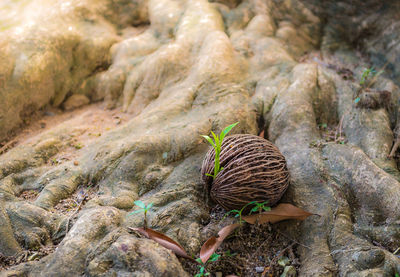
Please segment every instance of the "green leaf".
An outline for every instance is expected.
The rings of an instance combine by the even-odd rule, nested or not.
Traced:
[[[153,207],[153,203],[149,203],[151,204],[147,205],[146,209],[148,210]]]
[[[238,123],[239,125],[239,122],[235,122],[237,123],[234,123],[228,126],[224,129],[222,133],[225,135],[229,133]]]
[[[354,101],[355,105],[356,104],[360,101],[360,97],[357,97]]]
[[[144,204],[141,200],[136,200],[138,201],[134,201],[134,204],[139,207],[144,209],[145,208],[146,208],[145,202]]]
[[[211,131],[212,136],[213,135],[216,147],[216,151],[220,152],[218,151],[220,151],[220,145],[221,147],[220,142],[220,141],[218,137],[217,137],[213,131]]]
[[[214,175],[206,173],[205,175],[211,177],[215,178],[214,177]]]
[[[263,207],[263,210],[266,211],[271,211],[271,208],[269,207]]]
[[[210,137],[205,135],[202,135],[202,137],[206,139],[215,149],[216,147],[216,146]]]
[[[208,272],[203,275],[208,276],[211,274]]]
[[[210,261],[214,262],[218,260],[219,259],[221,255],[214,253],[213,253],[210,258]]]
[[[144,211],[144,209],[141,209],[134,211],[130,213],[129,214],[129,215],[139,213]]]
[[[239,213],[239,211],[237,210],[230,210],[232,211],[227,211],[229,212],[225,213],[222,219],[226,219],[225,218],[232,213]],[[237,216],[236,214],[235,218]]]
[[[221,142],[222,142],[225,136],[240,122],[235,122],[237,123],[234,123],[226,127],[222,132],[220,136],[220,138]]]
[[[252,208],[250,212],[250,215],[253,211],[254,212],[258,211],[259,207],[257,206],[256,206]]]
[[[202,258],[197,258],[196,261],[197,262],[201,264],[203,264],[203,263],[201,259]]]
[[[203,267],[200,268],[200,273],[204,273],[205,268]]]

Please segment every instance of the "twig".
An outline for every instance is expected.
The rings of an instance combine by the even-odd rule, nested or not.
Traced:
[[[4,153],[15,144],[19,141],[16,139],[14,139],[10,141],[3,145],[0,149],[0,154],[3,154]]]
[[[86,199],[88,196],[88,192],[85,192],[85,194],[82,199],[81,201],[73,213],[68,217],[66,227],[66,234],[68,233],[69,225],[71,218],[77,214],[77,213],[80,209],[83,203]]]
[[[276,263],[277,260],[289,249],[293,247],[296,243],[297,242],[294,242],[288,246],[279,253],[279,255],[278,255],[270,262],[270,266],[265,268],[261,276],[261,277],[265,277],[266,274],[270,272],[271,269],[273,264]]]
[[[341,118],[339,124],[338,128],[335,133],[335,143],[339,142],[337,141],[341,139],[342,135],[342,128],[344,117],[346,113],[344,113]],[[339,130],[339,137],[337,137],[337,134]]]

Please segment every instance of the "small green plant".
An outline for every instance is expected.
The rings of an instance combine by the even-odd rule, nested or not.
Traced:
[[[318,125],[320,129],[325,129],[325,131],[328,127],[327,123],[322,123]]]
[[[197,261],[199,263],[198,268],[199,266],[199,273],[198,273],[193,277],[198,277],[209,276],[210,274],[210,273],[206,271],[206,264],[210,262],[214,262],[218,260],[218,259],[222,256],[215,253],[213,253],[208,260],[204,263],[202,262],[201,258],[196,259],[196,263]]]
[[[379,71],[377,72],[374,67],[366,68],[363,70],[360,81],[359,80],[360,87],[354,100],[354,103],[357,104],[361,101],[361,97],[360,96],[361,90],[370,88],[375,82],[378,76],[380,76],[385,71],[383,69],[385,68],[387,64],[385,64],[383,68]]]
[[[263,211],[269,211],[272,209],[268,206],[265,205],[269,202],[267,201],[260,203],[253,201],[255,206],[250,210],[250,214],[257,212],[260,213]]]
[[[139,200],[135,201],[134,200],[134,204],[139,207],[142,209],[140,209],[132,212],[129,214],[141,213],[139,212],[144,212],[144,228],[147,228],[147,214],[152,207],[153,207],[153,203],[151,203],[147,205],[145,205],[145,203]]]
[[[239,217],[239,223],[240,225],[243,221],[242,220],[242,214],[245,209],[249,206],[252,205],[256,205],[250,210],[250,214],[254,212],[259,212],[261,213],[263,211],[270,211],[270,207],[264,206],[266,205],[268,201],[262,202],[263,203],[259,203],[256,201],[251,201],[245,205],[239,210],[231,210],[226,213],[223,218],[223,219],[229,215],[230,214],[235,214],[235,217]]]
[[[359,83],[361,84],[359,85],[364,85],[365,83],[370,77],[375,75],[376,73],[376,69],[375,71],[374,67],[370,67],[372,68],[365,68],[362,73],[361,79]]]
[[[215,150],[214,173],[215,174],[205,174],[208,176],[213,177],[213,179],[215,179],[218,173],[224,169],[220,165],[220,156],[221,148],[223,140],[225,137],[239,122],[234,123],[228,126],[220,133],[219,138],[212,130],[211,133],[214,139],[214,141],[208,136],[206,135],[202,135],[213,147]]]
[[[374,79],[370,79],[375,77],[377,77],[383,73],[384,71],[385,70],[381,70],[378,72],[373,68],[375,67],[371,67],[369,68],[365,68],[362,73],[361,79],[359,83],[360,85],[364,87],[365,86],[369,87],[374,81]]]

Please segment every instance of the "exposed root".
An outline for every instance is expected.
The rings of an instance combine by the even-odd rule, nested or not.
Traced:
[[[73,0],[67,8],[58,7],[47,19],[52,24],[49,31],[65,28],[51,36],[41,29],[24,29],[13,53],[10,48],[0,48],[0,56],[6,60],[6,66],[0,68],[0,78],[6,78],[5,90],[8,97],[18,83],[14,110],[0,111],[0,137],[4,135],[4,116],[14,128],[20,122],[19,111],[29,107],[42,107],[52,100],[55,106],[60,106],[70,93],[82,94],[94,101],[104,99],[108,107],[121,107],[130,114],[122,120],[105,111],[104,122],[90,121],[91,115],[75,114],[81,121],[67,121],[17,145],[0,156],[0,218],[0,238],[0,253],[10,256],[46,245],[59,245],[55,251],[37,262],[17,265],[5,271],[5,275],[86,275],[97,276],[118,274],[156,276],[187,276],[175,255],[151,241],[137,238],[127,232],[126,227],[143,225],[142,214],[128,214],[137,198],[154,207],[148,215],[148,224],[180,242],[190,254],[197,255],[202,242],[201,225],[209,216],[200,179],[201,164],[207,149],[200,136],[240,121],[234,132],[256,134],[264,127],[264,136],[276,145],[285,157],[292,181],[283,199],[322,216],[310,218],[300,224],[289,222],[279,226],[279,232],[296,241],[299,260],[298,270],[301,276],[392,275],[400,272],[398,255],[400,207],[400,174],[393,157],[399,144],[393,129],[398,123],[400,91],[395,82],[383,76],[377,77],[370,89],[378,93],[361,96],[375,103],[357,107],[354,97],[360,88],[359,80],[361,69],[367,65],[337,32],[341,30],[334,22],[323,26],[319,18],[301,1],[269,1],[247,0],[232,8],[203,0],[193,1],[96,1],[86,0],[87,8]],[[99,189],[92,198],[85,201],[86,194],[69,217],[54,208],[62,201],[74,197],[80,186],[90,182]],[[124,27],[149,21],[149,27],[129,37]],[[336,134],[330,141],[321,136],[321,125],[328,127],[339,125]],[[25,58],[19,47],[27,47],[23,41],[32,41],[31,56]],[[319,51],[323,53],[318,61],[308,59],[306,53]],[[387,21],[383,18],[373,23],[351,24],[351,28]],[[388,68],[397,76],[399,65],[389,64]],[[37,199],[28,199],[29,190],[37,192]],[[397,56],[393,46],[388,61]],[[89,125],[108,126],[93,131]],[[69,26],[79,26],[79,30],[67,32]],[[386,45],[393,43],[381,32]],[[381,46],[380,42],[373,40],[374,45]],[[32,93],[36,96],[26,103]]]

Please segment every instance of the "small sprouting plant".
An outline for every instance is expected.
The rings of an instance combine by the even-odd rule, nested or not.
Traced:
[[[250,210],[250,214],[257,212],[260,213],[264,211],[269,211],[272,209],[268,206],[265,205],[269,202],[267,201],[260,203],[256,202],[257,201],[253,201],[249,203],[255,202],[253,204],[254,205],[256,205]]]
[[[147,214],[152,207],[153,207],[153,203],[151,203],[147,205],[143,202],[140,200],[136,200],[138,201],[134,201],[134,204],[139,207],[142,209],[140,209],[132,212],[129,214],[133,214],[143,212],[144,214],[144,228],[147,228]]]
[[[326,130],[328,127],[327,123],[322,123],[317,126],[321,129],[322,129]]]
[[[239,122],[234,123],[228,126],[221,132],[219,136],[217,136],[212,130],[211,133],[214,139],[214,142],[209,136],[205,135],[202,135],[213,147],[215,150],[214,172],[214,174],[205,174],[208,176],[213,177],[213,179],[215,179],[218,173],[224,169],[220,165],[220,156],[221,148],[223,140],[225,137]]]
[[[362,73],[361,79],[359,83],[361,84],[359,85],[364,85],[368,78],[374,75],[375,75],[376,71],[374,68],[375,67],[370,67],[372,68],[365,68]]]
[[[362,73],[360,81],[359,80],[360,87],[354,100],[354,104],[358,104],[361,100],[360,94],[362,89],[367,89],[371,87],[375,82],[378,76],[382,74],[384,71],[385,70],[381,70],[377,72],[374,67],[369,67],[371,68],[365,68]],[[384,68],[386,65],[383,67]]]
[[[270,207],[264,206],[266,205],[268,201],[262,202],[263,203],[259,203],[256,201],[251,201],[245,205],[239,210],[233,209],[235,210],[231,210],[226,213],[223,218],[227,217],[230,214],[235,214],[235,217],[239,217],[239,221],[240,225],[243,221],[242,220],[242,214],[245,209],[249,206],[252,205],[256,205],[250,210],[250,214],[254,212],[270,211]]]
[[[214,262],[218,260],[221,256],[221,255],[214,253],[213,253],[208,260],[204,263],[202,262],[201,258],[195,259],[197,260],[195,261],[199,263],[198,268],[199,266],[199,273],[198,273],[193,277],[198,277],[209,276],[210,274],[210,273],[206,271],[206,264],[210,262]]]
[[[362,73],[361,79],[359,83],[362,86],[369,86],[375,81],[372,79],[370,78],[377,77],[383,73],[385,71],[381,70],[378,72],[373,68],[375,67],[371,67],[369,68],[365,68]],[[367,85],[367,83],[368,79],[369,81]]]

